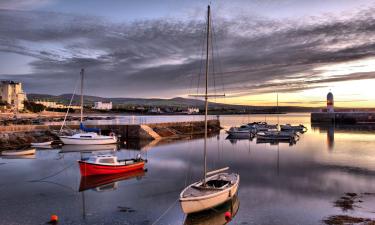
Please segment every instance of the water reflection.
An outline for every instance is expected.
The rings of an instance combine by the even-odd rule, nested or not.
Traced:
[[[129,180],[134,178],[138,180],[140,180],[144,175],[145,177],[145,170],[141,169],[142,170],[127,172],[128,173],[113,174],[105,175],[89,176],[85,176],[81,177],[79,192],[85,191],[86,190],[93,189],[100,192],[101,191],[111,189],[109,190],[113,190],[117,189],[118,183],[120,181]]]
[[[189,215],[186,219],[178,204],[178,195],[185,185],[202,177],[202,138],[173,141],[154,145],[150,151],[146,151],[148,160],[147,167],[149,171],[138,180],[136,176],[119,180],[115,179],[87,181],[81,180],[77,162],[83,154],[79,151],[62,154],[57,150],[49,150],[37,151],[35,160],[13,160],[1,158],[0,186],[3,194],[0,201],[0,224],[45,224],[46,216],[57,213],[62,224],[152,224],[161,217],[157,224],[216,224],[225,223],[223,214],[216,211],[199,216]],[[341,197],[343,193],[350,192],[362,193],[367,192],[375,192],[375,130],[370,126],[314,126],[302,135],[298,144],[290,146],[286,143],[270,144],[257,144],[255,140],[236,140],[233,145],[223,132],[218,136],[208,139],[208,171],[228,165],[234,171],[238,171],[241,176],[241,183],[238,192],[242,207],[232,212],[235,216],[230,224],[255,224],[259,225],[280,224],[311,225],[320,224],[323,218],[337,214],[338,209],[333,207],[332,202]],[[265,117],[252,115],[250,119],[242,116],[221,116],[222,126],[229,126],[239,125],[249,120],[259,121]],[[309,115],[287,115],[280,116],[280,123],[306,124],[310,128]],[[138,154],[139,150],[122,149],[115,154],[121,158]],[[267,116],[268,123],[277,123],[277,117]],[[362,212],[364,217],[374,217],[372,212]],[[219,222],[210,222],[219,217]]]
[[[103,152],[114,152],[119,149],[119,146],[115,144],[111,144],[107,145],[65,145],[61,147],[60,153],[79,152],[92,152],[96,151]]]
[[[34,159],[36,158],[35,154],[31,155],[26,155],[10,156],[1,156],[2,159],[7,159],[5,160],[10,159]]]
[[[236,195],[229,201],[219,206],[212,209],[201,212],[190,214],[186,217],[184,224],[187,225],[223,225],[228,223],[229,221],[225,216],[225,214],[229,211],[232,218],[230,219],[234,219],[239,209],[240,202],[238,196]]]
[[[352,125],[344,124],[312,124],[311,127],[315,130],[316,130],[320,133],[326,133],[326,143],[328,150],[332,151],[335,147],[335,136],[337,136],[337,138],[342,140],[347,138],[351,140],[358,139],[368,139],[366,140],[374,139],[375,141],[375,124],[350,124]]]

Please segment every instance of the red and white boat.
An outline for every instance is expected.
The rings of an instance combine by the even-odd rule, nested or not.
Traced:
[[[105,154],[106,155],[94,155],[90,157],[86,160],[82,160],[78,161],[80,169],[81,175],[84,176],[100,175],[107,174],[123,173],[143,169],[145,164],[146,160],[142,159],[138,154],[137,158],[129,159],[118,160],[117,156]]]

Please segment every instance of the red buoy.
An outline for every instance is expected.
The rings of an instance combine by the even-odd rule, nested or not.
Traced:
[[[51,222],[55,223],[58,222],[58,216],[54,214],[52,216],[51,214],[50,221]]]
[[[232,218],[231,211],[230,213],[228,210],[225,214],[225,219],[228,223]]]

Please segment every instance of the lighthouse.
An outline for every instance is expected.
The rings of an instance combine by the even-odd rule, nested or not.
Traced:
[[[332,113],[334,112],[334,100],[333,95],[330,91],[327,95],[327,112]]]

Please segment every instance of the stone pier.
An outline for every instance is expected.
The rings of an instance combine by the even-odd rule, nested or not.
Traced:
[[[314,123],[340,123],[346,124],[367,123],[375,123],[375,113],[371,112],[314,112],[316,113],[311,113],[311,122]]]

